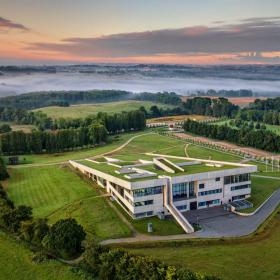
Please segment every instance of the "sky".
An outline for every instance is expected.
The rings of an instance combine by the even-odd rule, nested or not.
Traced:
[[[35,64],[100,63],[146,63],[201,64],[280,64],[280,0],[274,0],[161,0],[50,0],[0,0],[0,65],[17,64]]]

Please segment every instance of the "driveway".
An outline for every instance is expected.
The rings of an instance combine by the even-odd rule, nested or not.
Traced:
[[[197,213],[199,217],[199,223],[202,227],[202,231],[196,233],[196,237],[238,237],[242,236],[247,235],[253,232],[263,223],[279,204],[280,200],[280,189],[278,189],[273,195],[262,207],[257,213],[251,216],[244,217],[231,213],[222,213],[225,212],[222,208],[215,209],[213,212],[213,216],[211,218],[211,210],[208,215],[203,213],[204,212]],[[194,222],[196,222],[196,212],[193,215]]]

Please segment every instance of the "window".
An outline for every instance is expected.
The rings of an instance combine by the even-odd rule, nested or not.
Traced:
[[[231,191],[233,191],[245,189],[249,188],[252,186],[249,184],[245,184],[247,185],[242,185],[231,187]]]
[[[138,197],[150,195],[161,194],[163,189],[163,187],[161,186],[158,186],[154,187],[146,188],[135,190],[133,191],[133,195],[134,197]]]
[[[189,185],[189,197],[195,197],[194,184],[194,182],[190,182]]]
[[[134,205],[136,207],[143,206],[152,205],[153,204],[153,200],[146,200],[148,201],[135,202]]]
[[[222,189],[216,189],[212,190],[204,191],[198,193],[199,196],[212,195],[213,194],[222,193]]]
[[[215,180],[216,182],[220,181],[220,177],[216,177]]]
[[[200,184],[199,185],[199,189],[204,189],[205,185],[204,183]]]
[[[234,196],[232,197],[232,201],[244,199],[245,197],[245,195],[237,195],[239,196]]]
[[[187,205],[179,205],[181,206],[176,206],[176,208],[180,211],[188,210],[187,209]]]
[[[143,218],[148,216],[152,216],[153,215],[153,211],[147,211],[149,212],[144,212],[138,213],[134,215],[136,218]]]
[[[224,184],[232,184],[242,182],[249,181],[250,179],[250,174],[249,174],[245,173],[247,174],[242,174],[229,176],[225,176],[224,179]]]
[[[188,183],[186,182],[182,183],[174,184],[172,186],[173,199],[180,199],[185,198],[187,197],[188,187]]]
[[[214,200],[206,201],[203,201],[198,203],[198,207],[202,207],[207,206],[216,205],[220,204],[220,200],[218,199]]]

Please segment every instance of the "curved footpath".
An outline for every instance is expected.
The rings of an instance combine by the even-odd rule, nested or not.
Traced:
[[[113,244],[142,242],[157,241],[162,241],[181,240],[193,238],[211,238],[234,237],[239,237],[248,235],[252,233],[269,217],[272,212],[276,209],[280,202],[280,189],[278,189],[266,202],[260,209],[257,213],[251,216],[245,217],[230,213],[227,215],[223,215],[216,217],[206,219],[200,221],[201,227],[202,225],[202,230],[191,234],[185,234],[165,236],[158,236],[138,235],[134,237],[128,238],[113,239],[105,240],[101,242],[102,245]]]

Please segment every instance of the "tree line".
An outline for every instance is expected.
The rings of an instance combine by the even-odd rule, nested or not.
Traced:
[[[15,96],[9,96],[0,98],[0,102],[2,107],[9,107],[21,109],[34,109],[42,107],[52,106],[53,104],[60,105],[64,106],[68,104],[91,103],[109,102],[114,101],[128,99],[132,95],[130,92],[118,90],[91,90],[89,91],[58,91],[38,92],[28,93]]]
[[[279,112],[275,110],[265,110],[247,109],[241,109],[236,116],[236,119],[239,119],[244,121],[248,121],[259,122],[274,125],[280,125],[280,112]]]
[[[97,123],[85,128],[71,129],[65,129],[54,131],[33,131],[29,133],[26,133],[22,131],[15,131],[3,134],[0,135],[0,152],[7,155],[11,155],[35,153],[40,153],[45,152],[49,153],[60,152],[70,150],[77,148],[81,148],[87,146],[91,146],[96,145],[107,142],[107,131],[105,127],[101,124]]]
[[[135,99],[138,100],[146,101],[150,101],[158,103],[166,104],[171,105],[181,105],[182,103],[181,97],[175,93],[173,92],[161,92],[157,93],[143,92],[144,93],[137,94],[135,95]]]
[[[252,90],[243,89],[237,90],[218,90],[210,89],[206,91],[199,91],[193,96],[208,96],[223,97],[227,97],[231,98],[238,97],[252,97],[253,95],[253,94]]]
[[[255,130],[248,127],[243,127],[239,129],[232,128],[226,125],[219,126],[214,124],[207,124],[194,121],[190,120],[186,120],[183,127],[185,131],[215,139],[226,140],[238,144],[252,147],[272,152],[280,152],[280,136],[270,131],[259,129],[261,130]]]
[[[239,109],[240,108],[236,105],[235,105],[230,102],[226,98],[220,97],[216,99],[205,97],[196,97],[192,98],[188,98],[183,104],[184,109],[187,114],[191,114],[206,115],[216,117],[234,117],[237,113]]]

